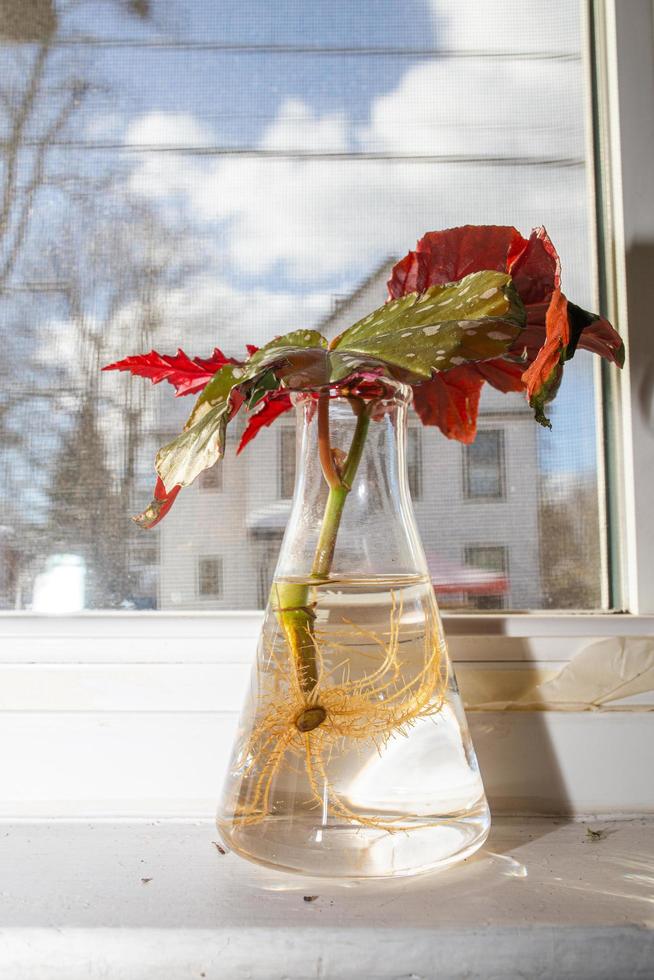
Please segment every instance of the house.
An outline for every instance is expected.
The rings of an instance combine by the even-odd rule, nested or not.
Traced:
[[[445,438],[438,429],[424,427],[414,415],[410,421],[408,444],[409,479],[415,512],[431,574],[441,606],[487,609],[540,607],[537,427],[530,410],[521,395],[503,395],[486,385],[482,397],[477,440],[469,447]],[[265,603],[290,508],[294,473],[294,413],[289,412],[259,434],[255,451],[247,450],[237,459],[233,458],[243,421],[231,425],[224,463],[205,473],[180,496],[171,515],[160,527],[159,607],[171,609],[257,608]],[[331,313],[315,326],[330,339],[384,302],[391,260],[381,263],[350,295],[335,297]]]

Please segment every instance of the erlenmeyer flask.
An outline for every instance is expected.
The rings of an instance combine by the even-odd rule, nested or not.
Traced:
[[[473,853],[488,835],[490,816],[412,510],[408,487],[405,447],[409,389],[399,385],[369,400],[317,391],[297,396],[297,465],[294,498],[261,634],[249,694],[242,715],[218,815],[218,826],[225,843],[244,858],[283,870],[333,877],[386,877],[412,874],[447,865]]]

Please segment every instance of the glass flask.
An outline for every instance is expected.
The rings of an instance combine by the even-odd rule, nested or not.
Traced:
[[[395,384],[367,400],[319,390],[295,395],[297,418],[296,482],[290,514],[259,639],[257,654],[218,813],[218,828],[226,845],[244,858],[277,869],[326,877],[370,878],[409,875],[443,867],[467,857],[480,847],[489,832],[490,816],[412,508],[407,480],[406,421],[410,389]]]

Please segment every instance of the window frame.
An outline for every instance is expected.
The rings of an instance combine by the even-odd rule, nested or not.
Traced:
[[[627,347],[627,362],[621,376],[614,370],[602,371],[604,397],[599,422],[600,436],[616,464],[608,475],[606,493],[614,534],[608,553],[623,585],[615,612],[452,614],[442,616],[457,660],[507,660],[503,644],[508,639],[542,640],[654,634],[654,566],[649,557],[654,551],[654,511],[650,504],[654,454],[654,433],[643,398],[644,370],[652,358],[649,319],[654,303],[654,278],[643,273],[640,246],[654,240],[654,195],[651,188],[651,162],[654,157],[654,103],[649,96],[654,87],[654,9],[651,0],[632,0],[628,5],[615,0],[588,0],[586,10],[594,128],[594,165],[599,299],[601,308],[618,326]],[[223,659],[215,639],[256,634],[263,613],[251,610],[217,612],[199,611],[82,612],[73,616],[42,615],[25,612],[0,611],[0,637],[4,663],[94,662],[96,639],[115,639],[112,662],[187,662]],[[200,640],[209,636],[213,641],[207,654],[198,651],[197,643],[179,643],[179,639]],[[124,636],[137,638],[134,643],[122,643]]]
[[[654,195],[652,191],[651,163],[654,153],[654,106],[650,95],[654,87],[654,6],[650,0],[633,0],[628,5],[617,0],[594,0],[589,7],[595,153],[595,195],[597,216],[600,299],[604,312],[619,326],[628,353],[622,374],[602,368],[603,390],[606,395],[603,414],[604,440],[616,465],[607,469],[607,505],[614,533],[608,543],[610,563],[615,577],[613,589],[619,605],[633,615],[654,614],[654,568],[650,559],[654,545],[654,514],[651,507],[651,475],[654,471],[654,435],[648,415],[651,410],[646,398],[649,387],[645,372],[652,359],[649,323],[654,302],[654,283],[641,254],[654,239]]]

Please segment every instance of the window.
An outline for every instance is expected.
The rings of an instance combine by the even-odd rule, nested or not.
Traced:
[[[219,598],[222,593],[222,584],[223,572],[222,559],[219,557],[201,557],[198,561],[198,595],[202,598]]]
[[[0,229],[0,324],[5,344],[0,387],[0,609],[39,610],[38,590],[64,555],[72,555],[87,584],[75,593],[84,609],[194,608],[196,568],[204,549],[220,549],[230,573],[217,608],[254,608],[260,600],[258,551],[243,545],[252,527],[282,526],[285,514],[273,508],[293,495],[294,434],[277,423],[236,459],[231,437],[225,462],[204,476],[198,493],[184,494],[152,537],[158,558],[145,576],[138,555],[144,534],[128,519],[152,493],[152,460],[161,434],[182,425],[192,402],[133,378],[99,374],[99,365],[140,349],[208,355],[215,344],[235,354],[284,330],[316,325],[331,337],[382,302],[392,256],[404,255],[427,224],[512,223],[525,232],[542,221],[560,250],[567,292],[582,306],[596,308],[595,238],[620,242],[619,234],[595,234],[595,165],[590,114],[592,69],[583,0],[551,5],[502,0],[418,0],[381,6],[371,0],[304,5],[297,0],[249,0],[217,19],[215,0],[52,4],[56,17],[31,24],[29,4],[8,0],[12,35],[0,24],[0,133],[5,141],[0,196],[8,205]],[[538,428],[520,396],[483,391],[479,442],[463,450],[429,429],[409,435],[409,477],[428,558],[461,565],[461,546],[481,539],[502,502],[502,521],[524,549],[509,571],[525,587],[511,590],[518,609],[614,609],[622,565],[611,499],[621,496],[604,455],[614,407],[612,390],[602,390],[589,353],[581,351],[571,363],[552,411],[553,432]],[[209,495],[229,473],[230,494],[223,493],[219,520]],[[640,544],[636,563],[646,578],[649,549]],[[187,542],[187,560],[180,561],[180,541]]]
[[[222,490],[223,484],[223,471],[220,465],[218,464],[202,472],[198,479],[199,489],[203,492],[217,492]]]
[[[473,444],[463,446],[464,472],[464,494],[467,499],[502,499],[504,495],[505,478],[504,471],[504,434],[502,430],[488,429],[479,431]]]
[[[414,502],[422,499],[422,430],[415,426],[409,426],[407,433],[407,463],[408,481],[411,497]]]
[[[295,430],[287,426],[281,426],[278,431],[279,445],[278,470],[279,474],[279,496],[283,499],[291,499],[294,492],[296,460],[296,437]]]

